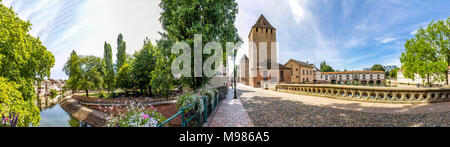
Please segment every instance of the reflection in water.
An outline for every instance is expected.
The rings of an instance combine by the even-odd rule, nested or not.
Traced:
[[[58,96],[53,98],[49,97],[41,97],[37,100],[37,104],[40,109],[40,113],[41,119],[39,127],[87,127],[90,126],[70,116],[69,112],[68,114],[64,109],[62,109],[58,103],[60,101],[63,99],[61,96]]]

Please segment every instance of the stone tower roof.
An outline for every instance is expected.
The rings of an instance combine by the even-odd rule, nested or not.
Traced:
[[[244,55],[241,59],[240,61],[248,61],[249,59],[245,54]]]
[[[261,14],[261,15],[253,27],[260,28],[275,29],[268,21],[264,16],[264,15]]]

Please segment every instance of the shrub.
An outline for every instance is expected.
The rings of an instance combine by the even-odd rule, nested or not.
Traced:
[[[214,98],[215,98],[217,94],[219,94],[217,89],[202,89],[199,91],[201,95],[205,95],[208,96],[209,99],[208,99],[212,105],[213,103],[214,105]]]
[[[104,92],[100,92],[99,94],[99,98],[107,98],[107,96]]]
[[[109,118],[107,122],[107,127],[157,127],[158,123],[159,125],[167,119],[159,113],[157,111],[153,106],[146,106],[140,103],[132,103],[128,105],[127,104],[125,112],[120,114],[116,116],[112,115]],[[114,107],[110,107],[111,110]]]
[[[183,107],[185,108],[186,107],[196,103],[197,101],[197,105],[186,109],[185,110],[186,115],[189,117],[191,112],[195,113],[194,110],[197,110],[197,113],[202,113],[204,110],[203,100],[202,96],[200,92],[195,93],[193,92],[186,92],[179,96],[177,100],[177,109],[179,109]]]
[[[51,98],[55,98],[58,94],[57,90],[53,89],[52,90],[51,88],[49,93]]]

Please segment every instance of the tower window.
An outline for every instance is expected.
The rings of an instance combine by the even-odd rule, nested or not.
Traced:
[[[256,28],[256,32],[258,32],[258,28]]]
[[[266,33],[268,33],[268,29],[266,29]]]

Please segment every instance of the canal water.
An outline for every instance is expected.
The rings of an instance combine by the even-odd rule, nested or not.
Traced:
[[[49,97],[42,97],[37,100],[38,107],[40,108],[40,115],[41,119],[39,127],[87,127],[90,126],[74,118],[68,113],[59,105],[59,101],[61,101],[64,97],[61,98],[61,96],[58,96],[53,98]]]

